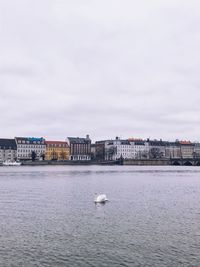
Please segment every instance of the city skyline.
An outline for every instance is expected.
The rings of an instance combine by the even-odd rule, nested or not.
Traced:
[[[51,140],[63,140],[68,136],[84,136],[89,133],[93,141],[118,136],[122,138],[135,137],[160,139],[174,141],[175,139],[196,141],[200,140],[199,108],[200,93],[199,88],[200,80],[198,72],[200,65],[199,47],[200,43],[199,16],[199,9],[200,5],[198,1],[167,0],[150,2],[146,0],[139,1],[88,1],[28,1],[22,0],[9,2],[2,0],[0,4],[0,30],[1,34],[0,51],[0,88],[1,136],[8,138],[15,136],[43,136]]]
[[[80,136],[76,135],[70,136],[69,135],[63,138],[63,137],[58,139],[54,138],[48,138],[48,136],[47,135],[43,136],[32,136],[34,135],[26,136],[19,136],[21,135],[7,137],[3,136],[0,136],[0,139],[3,140],[10,139],[23,138],[27,138],[28,140],[35,141],[43,140],[49,142],[67,142],[68,138],[88,139],[94,144],[95,142],[102,141],[124,140],[135,141],[154,141],[170,143],[181,143],[185,144],[194,143],[200,143],[200,140],[193,140],[186,138],[182,139],[176,138],[169,139],[165,139],[161,137],[160,138],[150,137],[143,138],[138,136],[128,136],[124,137],[115,135],[115,136],[103,138],[96,139],[92,138],[89,134],[84,135],[86,136]]]

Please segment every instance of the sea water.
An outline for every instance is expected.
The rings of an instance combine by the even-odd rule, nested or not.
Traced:
[[[75,266],[79,267],[86,266],[102,267],[123,266],[200,266],[200,167],[174,167],[98,166],[57,166],[21,167],[0,167],[0,267],[25,267],[40,266],[48,267]],[[95,205],[94,200],[95,193],[105,193],[110,201],[104,205],[100,204]]]

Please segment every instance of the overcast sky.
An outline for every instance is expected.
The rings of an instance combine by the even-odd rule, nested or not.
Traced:
[[[200,1],[191,0],[77,0],[0,0],[0,137],[29,136],[43,136],[48,139],[63,140],[68,136],[84,136],[89,133],[93,140],[112,138],[118,135],[123,138],[131,137],[154,138],[160,138],[168,140],[183,139],[200,140]]]

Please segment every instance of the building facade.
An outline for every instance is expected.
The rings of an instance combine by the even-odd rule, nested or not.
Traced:
[[[130,139],[126,140],[126,139],[123,140],[118,137],[114,139],[110,140],[98,141],[95,143],[96,147],[96,159],[99,160],[117,160],[121,158],[126,159],[143,159],[148,158],[148,146],[146,142],[142,140]]]
[[[0,162],[3,162],[8,161],[13,162],[17,160],[17,146],[15,140],[16,139],[0,139]]]
[[[105,142],[107,141],[96,141],[95,144],[95,158],[97,161],[101,161],[105,160]]]
[[[165,151],[166,146],[166,142],[161,140],[152,140],[148,139],[145,141],[146,143],[148,158],[151,159],[158,159],[165,158],[166,150]]]
[[[73,161],[86,161],[91,160],[91,140],[89,137],[89,135],[87,135],[86,138],[72,137],[67,137],[67,139],[66,140],[69,146],[70,150],[70,154],[69,159]]]
[[[132,151],[130,142],[127,140],[122,140],[117,137],[113,140],[109,140],[105,141],[105,160],[116,160],[121,158],[128,159],[132,157]]]
[[[181,156],[181,158],[194,158],[195,146],[195,144],[190,142],[191,141],[180,141],[179,144],[180,142],[180,146],[181,150],[180,148],[181,152],[180,150]]]
[[[95,144],[91,144],[91,160],[95,160],[96,158],[96,148]]]
[[[176,159],[181,158],[181,146],[179,142],[166,142],[165,151],[165,157],[169,159]]]
[[[130,138],[126,140],[122,140],[118,138],[112,140],[97,141],[95,144],[96,148],[96,160],[116,160],[121,158],[126,159],[181,159],[181,158],[185,159],[200,158],[200,143],[193,143],[189,141],[180,141],[176,140],[175,142],[171,142],[160,140],[154,140],[146,139],[148,140],[136,139]]]
[[[131,155],[131,159],[145,159],[149,158],[149,148],[148,144],[145,140],[139,139],[129,138],[128,141],[130,142],[131,146],[131,151],[132,151]]]
[[[126,158],[130,157],[131,149],[130,142],[129,144],[128,140],[122,140],[117,137],[114,139],[108,140],[96,141],[95,145],[96,149],[96,159],[100,161],[102,160],[109,161],[116,160],[122,157],[125,158]]]
[[[70,150],[67,142],[61,141],[45,141],[46,147],[45,156],[45,160],[56,160],[60,161],[65,160],[69,160],[70,152]]]
[[[17,148],[17,159],[20,160],[29,160],[33,159],[33,154],[35,154],[35,160],[38,160],[42,158],[45,154],[46,147],[45,143],[45,139],[41,137],[42,138],[28,137],[16,137],[15,140],[16,140]]]
[[[200,143],[196,142],[194,144],[194,155],[193,153],[194,157],[195,158],[200,158]]]

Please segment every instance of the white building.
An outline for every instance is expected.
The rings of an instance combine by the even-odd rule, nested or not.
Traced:
[[[194,143],[192,143],[189,141],[180,141],[179,144],[180,142],[181,154],[181,158],[192,158],[194,157],[195,147]],[[197,152],[197,148],[196,146],[196,150]]]
[[[145,159],[149,157],[149,147],[147,142],[143,140],[137,139],[128,139],[129,143],[130,141],[131,147],[131,159]]]
[[[44,138],[26,137],[16,137],[15,140],[16,140],[17,148],[17,159],[20,160],[31,160],[32,158],[32,154],[35,153],[36,157],[35,159],[40,159],[45,153],[46,147]]]
[[[148,145],[145,141],[141,140],[136,140],[132,139],[126,140],[122,140],[117,137],[116,138],[115,140],[110,140],[104,141],[105,143],[105,160],[116,160],[121,158],[126,159],[141,159],[148,158]]]
[[[109,140],[105,141],[105,160],[116,160],[122,157],[125,158],[131,158],[131,146],[128,140],[120,140],[117,136],[115,140]]]
[[[10,162],[16,161],[17,157],[17,148],[16,143],[14,139],[0,139],[0,161],[1,163],[5,161],[12,161]]]

